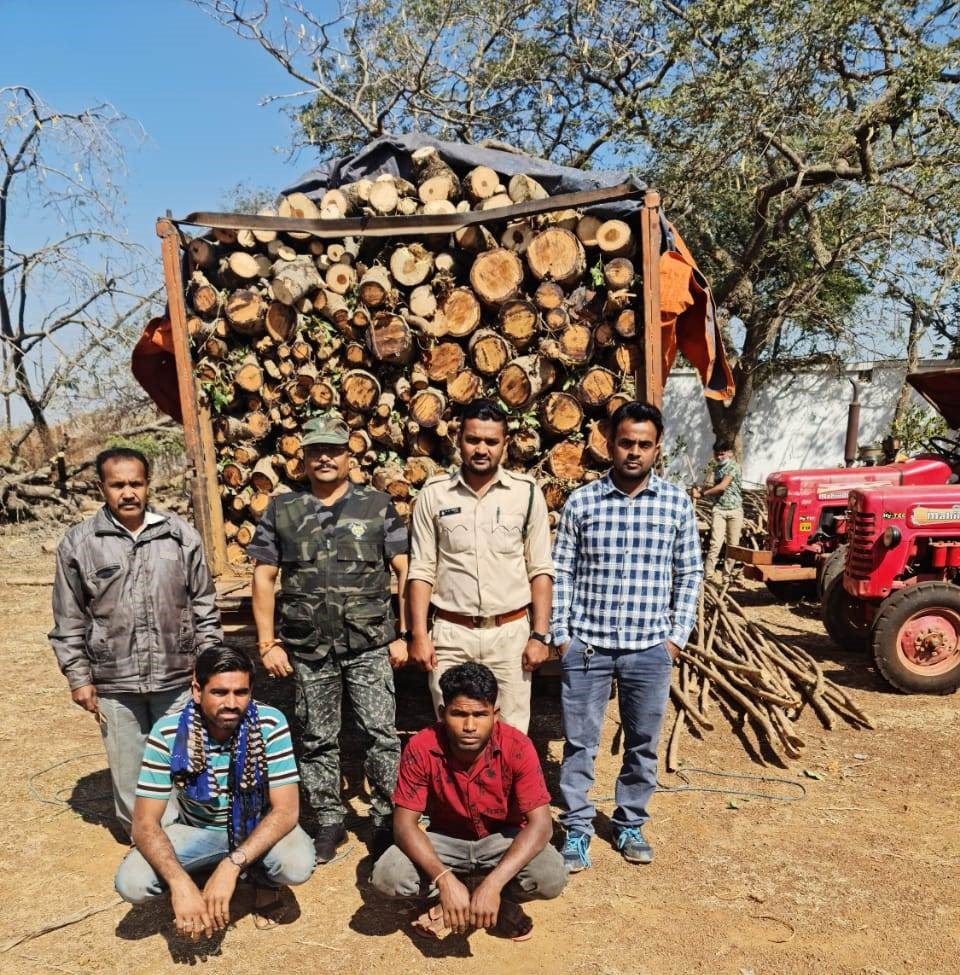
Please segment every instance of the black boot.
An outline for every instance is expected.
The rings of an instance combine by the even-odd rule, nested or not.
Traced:
[[[314,838],[317,864],[325,864],[332,860],[336,854],[337,847],[346,841],[347,835],[342,823],[337,823],[320,826]]]

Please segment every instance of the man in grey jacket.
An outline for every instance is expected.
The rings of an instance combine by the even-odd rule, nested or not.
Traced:
[[[117,817],[128,833],[131,825],[135,791],[147,735],[155,722],[164,714],[182,709],[187,702],[195,656],[201,649],[221,643],[223,636],[212,581],[205,562],[199,534],[182,518],[148,508],[149,466],[142,452],[126,448],[103,450],[95,462],[105,505],[98,513],[69,531],[58,546],[53,599],[54,628],[48,635],[75,703],[94,715],[100,724],[110,769]]]

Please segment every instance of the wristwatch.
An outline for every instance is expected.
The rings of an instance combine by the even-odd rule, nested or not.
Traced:
[[[530,639],[535,640],[549,646],[550,638],[550,634],[533,631],[530,634]]]
[[[244,850],[238,848],[238,849],[233,850],[228,854],[227,859],[234,865],[240,868],[242,868],[247,865],[248,859],[247,855]]]
[[[409,630],[404,630],[399,633],[399,639],[403,640],[408,643],[412,641],[413,637],[412,631],[408,629]]]

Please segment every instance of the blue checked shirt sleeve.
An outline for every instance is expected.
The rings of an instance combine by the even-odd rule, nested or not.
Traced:
[[[579,530],[579,515],[574,500],[568,500],[564,507],[556,534],[553,555],[555,574],[554,578],[553,601],[551,624],[551,635],[555,645],[560,645],[570,640],[569,619],[574,593],[574,578],[577,559]]]
[[[671,601],[672,625],[669,640],[681,649],[685,646],[695,625],[699,593],[704,574],[703,562],[696,521],[696,515],[691,500],[685,497],[681,505],[680,524],[675,541],[672,566],[673,588]]]

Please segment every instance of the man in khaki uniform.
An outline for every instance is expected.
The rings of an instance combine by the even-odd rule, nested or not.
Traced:
[[[507,440],[506,415],[489,400],[476,400],[463,411],[458,441],[463,466],[456,473],[430,479],[419,494],[413,513],[410,568],[408,575],[408,610],[411,622],[410,657],[427,672],[435,708],[442,704],[438,678],[450,667],[469,661],[485,664],[495,675],[499,684],[501,719],[524,733],[529,729],[531,673],[547,659],[553,578],[547,510],[543,496],[532,477],[500,468]],[[432,630],[427,622],[431,605],[434,616]]]

